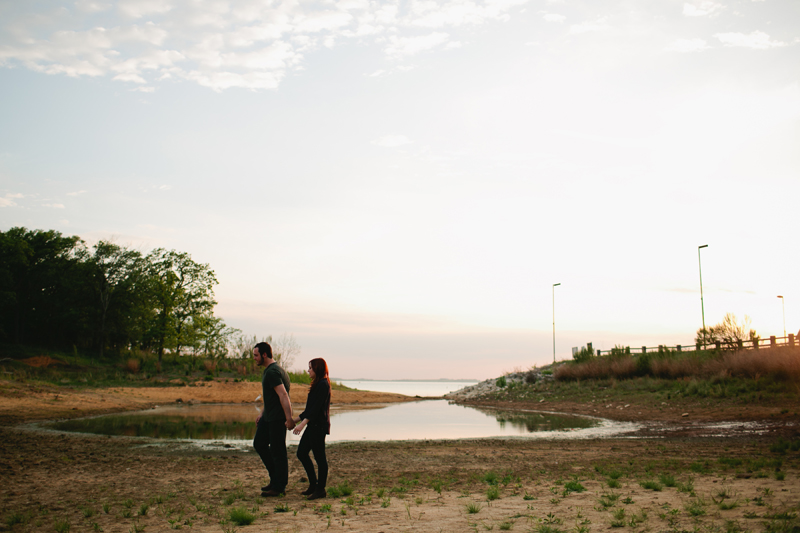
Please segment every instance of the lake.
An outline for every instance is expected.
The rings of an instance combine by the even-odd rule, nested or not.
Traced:
[[[484,438],[497,437],[548,438],[592,438],[615,435],[637,429],[636,425],[597,418],[536,411],[513,411],[471,407],[452,404],[445,400],[428,400],[375,406],[356,410],[332,410],[330,442]],[[49,424],[50,428],[63,431],[134,437],[145,437],[165,439],[186,439],[192,441],[219,441],[238,447],[248,447],[255,433],[255,419],[258,414],[255,405],[229,404],[199,404],[162,407],[144,411],[68,420]],[[290,444],[299,442],[300,436],[289,433],[286,440]]]
[[[383,380],[335,380],[339,383],[351,388],[354,388],[365,391],[396,393],[414,397],[439,397],[467,386],[474,385],[479,382],[474,380],[452,381],[405,381]]]

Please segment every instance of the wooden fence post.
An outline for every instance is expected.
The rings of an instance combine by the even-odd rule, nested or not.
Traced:
[[[759,349],[759,340],[758,338],[754,338],[753,340],[752,338],[753,348],[755,349]]]
[[[682,350],[682,349],[681,345],[677,345],[676,347],[678,352],[681,352]]]
[[[642,354],[645,354],[646,352],[646,346],[643,346],[642,349]]]
[[[790,333],[788,336],[789,341],[788,339],[789,346],[792,346],[792,348],[795,344],[795,338],[794,334]]]
[[[696,343],[696,351],[700,351],[701,349],[701,345],[700,343]]]
[[[739,349],[743,349],[743,340],[739,339],[737,342],[738,346]]]
[[[771,337],[770,335],[770,345],[771,347],[775,347],[777,345],[776,336],[772,335]]]
[[[716,349],[719,350],[721,349],[721,341],[716,341],[715,344]]]

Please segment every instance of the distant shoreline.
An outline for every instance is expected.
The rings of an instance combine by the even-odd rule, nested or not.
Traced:
[[[445,378],[435,379],[381,379],[359,378],[344,378],[332,377],[331,379],[336,382],[347,381],[360,381],[383,382],[460,382],[479,383],[481,380],[476,379],[449,379]]]

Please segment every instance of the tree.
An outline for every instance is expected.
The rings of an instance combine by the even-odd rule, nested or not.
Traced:
[[[176,355],[180,354],[181,347],[187,343],[187,325],[191,323],[192,318],[211,313],[216,302],[213,298],[213,286],[219,283],[209,265],[194,262],[188,254],[160,248],[151,252],[147,257],[147,268],[150,286],[156,307],[157,316],[152,332],[157,347],[159,363],[161,362],[165,347],[174,347]]]
[[[719,324],[706,328],[702,328],[698,329],[696,337],[696,343],[704,345],[714,344],[718,342],[728,349],[737,349],[742,341],[748,340],[752,340],[760,338],[754,329],[750,328],[751,320],[749,316],[745,315],[743,324],[739,324],[736,316],[732,313],[727,313]]]
[[[284,333],[271,343],[274,359],[279,365],[287,371],[291,370],[295,357],[300,353],[301,349],[293,334],[288,334]]]
[[[107,340],[107,328],[109,308],[113,298],[116,304],[120,298],[115,298],[123,292],[134,293],[143,293],[135,289],[143,289],[144,276],[143,275],[144,259],[138,251],[125,248],[108,241],[100,241],[94,247],[94,252],[92,259],[95,270],[96,289],[99,297],[100,317],[98,340],[100,357],[103,356]],[[128,308],[128,316],[131,317],[133,309]]]
[[[75,236],[67,237],[56,231],[28,230],[22,227],[14,227],[0,235],[0,300],[3,304],[2,313],[3,331],[17,343],[32,339],[48,344],[67,343],[78,343],[88,327],[89,319],[86,303],[86,286],[89,278],[85,263],[87,252],[84,242]]]

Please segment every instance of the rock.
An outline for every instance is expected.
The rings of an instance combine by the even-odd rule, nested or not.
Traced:
[[[176,401],[176,403],[183,403],[183,400],[180,398],[179,397]]]
[[[688,411],[687,413],[684,413],[680,416],[684,417],[688,417],[689,415]]]

